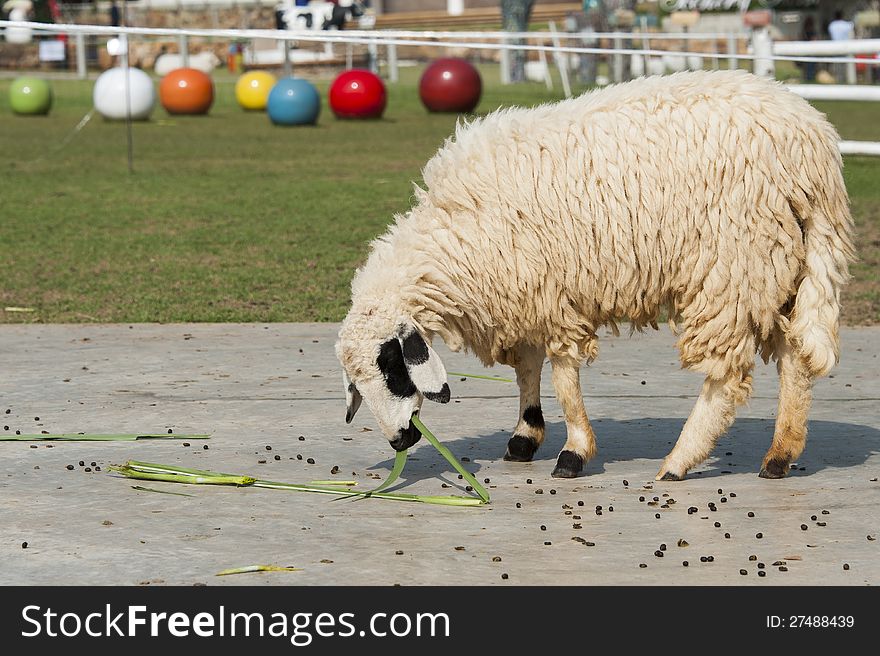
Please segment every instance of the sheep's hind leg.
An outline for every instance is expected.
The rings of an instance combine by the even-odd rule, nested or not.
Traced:
[[[736,407],[746,401],[751,391],[751,376],[744,373],[734,373],[723,379],[706,378],[698,399],[672,451],[667,455],[655,480],[681,480],[691,468],[705,460],[714,448],[716,440],[731,426],[735,418]]]
[[[542,348],[525,346],[519,348],[514,366],[520,391],[520,399],[519,420],[512,436],[508,443],[504,460],[520,462],[527,462],[532,460],[534,454],[544,439],[545,426],[540,401],[540,386],[541,372],[545,356]]]
[[[773,442],[764,459],[759,477],[774,479],[783,477],[788,473],[791,462],[799,457],[805,446],[807,431],[807,416],[811,405],[813,378],[804,362],[787,342],[777,352],[778,361],[777,368],[780,378],[779,402]]]
[[[551,359],[553,370],[553,382],[559,402],[564,412],[567,431],[567,440],[558,457],[552,476],[558,478],[574,478],[581,472],[584,464],[594,456],[596,449],[595,436],[587,416],[583,401],[579,376],[579,363],[564,359]]]

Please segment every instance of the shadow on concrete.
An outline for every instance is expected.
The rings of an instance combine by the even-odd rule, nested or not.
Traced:
[[[584,469],[583,477],[605,472],[608,463],[634,460],[655,459],[659,470],[660,462],[672,448],[684,423],[683,418],[645,418],[630,420],[599,419],[591,421],[597,436],[598,454]],[[818,420],[809,422],[807,447],[789,476],[808,476],[829,467],[844,468],[861,465],[872,455],[880,452],[880,431],[870,426]],[[726,435],[721,438],[700,472],[692,472],[688,477],[710,478],[730,473],[758,473],[764,455],[771,443],[774,429],[774,419],[739,418]],[[510,433],[500,431],[485,435],[444,440],[444,444],[457,456],[470,458],[463,465],[476,476],[481,468],[479,461],[501,461]],[[442,456],[423,439],[411,452],[404,476],[409,482],[438,477],[455,486],[462,485]],[[563,422],[548,424],[545,442],[535,455],[534,462],[547,464],[534,474],[549,476],[552,466],[565,441],[565,426]],[[374,465],[376,469],[392,467],[393,458]],[[508,467],[518,467],[517,463],[508,463]]]

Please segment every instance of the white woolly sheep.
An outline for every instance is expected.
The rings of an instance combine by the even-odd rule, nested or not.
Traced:
[[[777,83],[742,72],[715,71],[641,79],[532,109],[504,109],[459,127],[423,170],[427,190],[416,189],[417,203],[372,244],[369,257],[352,282],[352,306],[340,329],[337,353],[345,373],[349,422],[363,397],[394,449],[405,449],[419,438],[410,420],[425,397],[445,403],[450,398],[442,363],[428,345],[436,334],[453,350],[469,349],[488,366],[497,362],[514,366],[520,390],[520,416],[504,459],[528,462],[545,437],[538,389],[544,357],[551,361],[553,383],[566,420],[567,439],[552,475],[575,477],[597,448],[580,391],[579,366],[597,357],[597,329],[625,320],[641,330],[666,313],[677,332],[682,365],[707,376],[699,398],[656,478],[676,481],[706,458],[749,394],[756,352],[776,360],[781,382],[776,430],[759,475],[769,478],[783,477],[804,448],[813,379],[827,373],[838,360],[839,290],[848,278],[852,228],[836,132],[819,112]]]

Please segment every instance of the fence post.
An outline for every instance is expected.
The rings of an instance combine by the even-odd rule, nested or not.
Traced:
[[[553,90],[553,83],[546,57],[546,51],[542,49],[538,50],[539,60],[542,66],[542,70],[544,75],[545,83],[548,90]]]
[[[853,62],[849,62],[851,63],[846,64],[846,78],[848,84],[857,84],[857,77],[856,64]]]
[[[623,46],[623,39],[619,36],[615,36],[613,40],[614,49],[614,53],[612,57],[612,78],[615,83],[623,82],[623,55],[619,52]]]
[[[189,67],[188,37],[188,36],[184,34],[180,34],[178,38],[179,49],[181,60],[181,67]]]
[[[729,55],[738,54],[736,35],[730,33],[727,38],[728,67],[731,70],[736,70],[738,67],[738,59]]]
[[[755,59],[753,63],[753,71],[756,75],[770,77],[775,77],[775,66],[772,58],[773,52],[773,42],[769,30],[765,27],[755,27],[752,32],[752,43]]]
[[[78,32],[75,36],[76,64],[77,72],[77,77],[80,79],[85,79],[87,75],[86,48],[85,37],[84,33]]]
[[[292,77],[293,73],[292,68],[292,64],[290,60],[290,45],[288,40],[282,41],[283,49],[283,73],[285,77]]]
[[[564,94],[566,98],[571,98],[571,90],[568,73],[568,54],[557,51],[554,51],[554,58],[559,71]],[[551,41],[554,48],[560,48],[560,41],[556,27],[555,21],[550,20],[548,24],[548,28],[552,35]]]
[[[510,51],[506,48],[500,50],[500,67],[501,85],[507,85],[511,83],[510,74]],[[507,44],[509,40],[505,39],[501,43]]]
[[[371,40],[367,45],[368,59],[368,69],[375,74],[379,73],[379,67],[378,46],[375,40]]]
[[[390,43],[387,46],[387,56],[388,78],[391,83],[395,83],[399,81],[399,76],[397,52],[397,48],[396,44]]]

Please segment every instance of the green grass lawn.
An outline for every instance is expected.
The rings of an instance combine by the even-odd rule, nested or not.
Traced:
[[[454,128],[455,116],[427,114],[415,92],[419,70],[402,68],[402,82],[389,87],[388,108],[383,121],[338,122],[325,106],[317,127],[274,128],[263,113],[244,113],[233,101],[233,78],[219,73],[215,106],[208,117],[170,117],[159,107],[150,122],[134,124],[135,174],[127,173],[125,126],[96,117],[62,149],[59,145],[91,107],[92,82],[54,81],[56,103],[49,117],[15,117],[7,110],[8,79],[0,80],[0,304],[0,322],[335,321],[345,314],[353,269],[364,259],[368,241],[382,232],[394,213],[407,210],[422,166]],[[880,160],[847,158],[846,174],[858,228],[861,257],[847,300],[847,321],[880,322],[880,179]],[[845,138],[880,140],[880,124],[872,104],[826,103],[820,104]],[[559,97],[538,84],[500,87],[496,70],[486,70],[481,113],[509,104],[530,105]],[[34,314],[6,312],[4,306],[32,307]],[[329,80],[317,82],[323,94]]]

